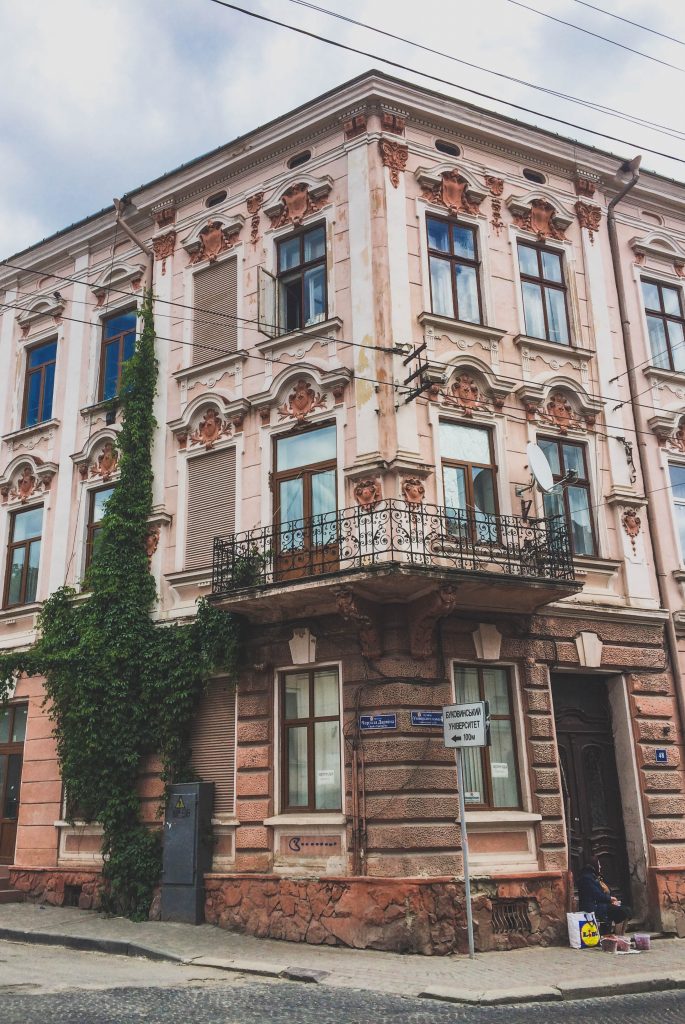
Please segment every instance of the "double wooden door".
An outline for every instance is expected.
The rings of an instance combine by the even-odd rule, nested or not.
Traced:
[[[10,864],[14,862],[24,744],[28,704],[15,704],[0,709],[0,864]]]
[[[619,898],[628,902],[630,893],[628,868],[621,800],[606,683],[602,678],[561,675],[553,678],[552,683],[556,728],[566,812],[571,869],[577,881],[584,864],[595,857],[600,859],[603,878]]]

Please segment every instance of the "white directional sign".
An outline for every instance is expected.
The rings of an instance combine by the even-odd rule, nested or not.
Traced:
[[[450,705],[443,708],[444,745],[449,748],[484,747],[489,745],[489,711],[487,701]]]

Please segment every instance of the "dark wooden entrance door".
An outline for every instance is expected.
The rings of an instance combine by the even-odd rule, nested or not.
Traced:
[[[16,704],[0,709],[0,864],[12,864],[14,861],[23,754],[28,704]]]
[[[552,686],[557,737],[566,806],[571,868],[576,880],[588,859],[600,857],[603,878],[619,898],[629,902],[629,877],[622,811],[606,684],[600,677],[564,676],[553,677]]]

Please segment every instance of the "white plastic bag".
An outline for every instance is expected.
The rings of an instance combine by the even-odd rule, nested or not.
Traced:
[[[577,949],[593,948],[599,945],[600,938],[598,924],[594,913],[574,912],[576,913],[567,913],[567,922],[570,947]]]

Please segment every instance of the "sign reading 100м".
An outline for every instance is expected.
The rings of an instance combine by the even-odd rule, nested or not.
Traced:
[[[489,709],[487,701],[451,705],[443,707],[444,746],[453,748],[489,746],[490,740]]]

